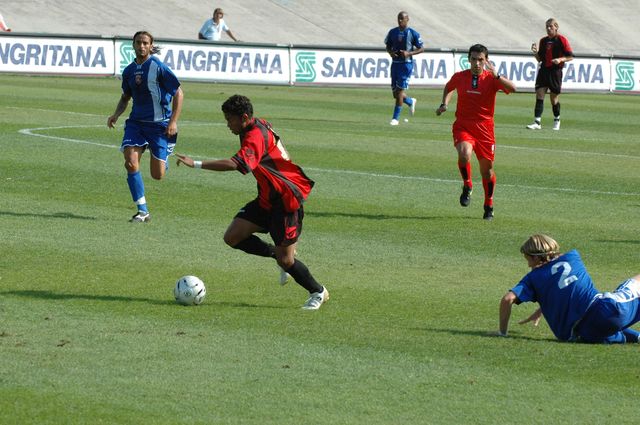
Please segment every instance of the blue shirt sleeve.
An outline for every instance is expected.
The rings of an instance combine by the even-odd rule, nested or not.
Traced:
[[[521,281],[510,290],[517,296],[519,302],[537,302],[536,294],[533,288],[529,282],[529,274],[525,275]]]
[[[420,34],[416,31],[410,27],[410,31],[412,32],[412,42],[413,46],[417,48],[421,48],[424,47],[424,44]]]

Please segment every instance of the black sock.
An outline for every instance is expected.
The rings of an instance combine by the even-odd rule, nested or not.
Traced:
[[[560,113],[560,103],[556,103],[558,104],[552,105],[553,112],[553,116],[554,114],[555,119],[559,119]]]
[[[310,293],[322,292],[324,288],[314,278],[304,263],[296,259],[293,265],[285,271],[292,276],[297,283],[304,288]]]
[[[544,108],[544,100],[536,99],[535,107],[534,112],[534,116],[536,120],[536,122],[540,122],[539,121],[542,116]]]
[[[238,249],[243,251],[249,254],[255,255],[263,257],[268,257],[275,258],[275,247],[272,245],[265,242],[261,239],[255,235],[251,235],[250,237],[233,246],[234,249]]]

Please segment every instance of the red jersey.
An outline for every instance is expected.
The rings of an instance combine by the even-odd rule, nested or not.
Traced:
[[[237,165],[237,170],[243,174],[252,172],[257,181],[258,187],[258,198],[260,206],[269,211],[275,206],[281,205],[288,212],[296,211],[307,197],[315,183],[308,178],[299,166],[290,161],[289,156],[278,136],[267,121],[255,117],[252,122],[240,135],[240,150],[231,158]]]
[[[507,93],[498,79],[496,79],[490,71],[485,70],[478,76],[473,75],[471,70],[466,70],[455,73],[446,85],[447,92],[457,90],[457,98],[456,121],[493,121],[494,116],[496,93],[501,90]]]
[[[555,38],[544,37],[540,40],[538,48],[538,59],[540,59],[544,68],[564,68],[564,62],[557,65],[551,63],[553,59],[566,56],[573,56],[573,52],[568,40],[564,36],[557,34]]]

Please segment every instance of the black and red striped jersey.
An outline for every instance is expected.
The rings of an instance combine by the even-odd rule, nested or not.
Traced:
[[[257,181],[259,203],[262,208],[270,210],[275,206],[281,205],[285,211],[292,212],[297,210],[308,196],[314,183],[304,172],[301,167],[292,162],[280,138],[267,121],[258,118],[254,118],[239,136],[241,146],[239,151],[231,158],[237,165],[237,170],[243,174],[252,172]]]

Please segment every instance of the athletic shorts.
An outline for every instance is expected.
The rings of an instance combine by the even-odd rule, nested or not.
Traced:
[[[392,63],[391,68],[391,86],[393,91],[400,90],[407,90],[409,86],[409,81],[411,77],[413,69],[413,62],[406,62],[402,63]]]
[[[168,123],[166,122],[144,122],[127,119],[125,125],[123,140],[120,150],[123,151],[125,147],[132,146],[147,148],[148,147],[155,158],[160,160],[166,162],[168,157],[172,154],[177,140],[177,134],[171,137],[167,137],[165,133]]]
[[[591,343],[617,343],[626,342],[625,329],[640,321],[640,282],[633,279],[628,279],[619,286],[615,291],[598,294],[574,330],[580,341]]]
[[[452,127],[453,141],[455,146],[461,142],[467,142],[471,144],[477,158],[483,158],[494,162],[495,156],[495,147],[494,124],[493,120],[483,121],[464,121],[456,120]]]
[[[542,88],[548,88],[551,93],[557,94],[561,93],[562,80],[563,76],[562,72],[562,68],[552,68],[540,67],[536,78],[535,89]]]
[[[262,228],[265,233],[269,233],[273,241],[276,246],[288,246],[296,243],[302,231],[304,212],[302,205],[298,210],[291,212],[286,212],[280,208],[275,208],[271,210],[266,210],[259,205],[258,198],[246,204],[236,215],[235,218],[242,218]]]

